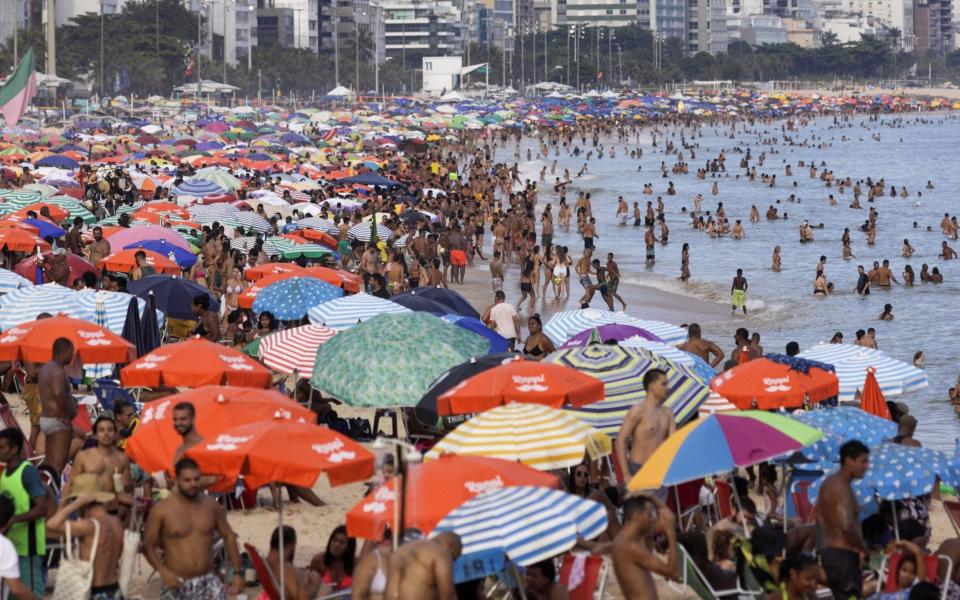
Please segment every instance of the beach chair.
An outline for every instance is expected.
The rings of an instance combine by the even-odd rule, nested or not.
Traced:
[[[701,600],[714,600],[718,598],[733,597],[739,596],[743,590],[736,588],[725,590],[715,590],[697,566],[683,545],[677,544],[677,551],[679,551],[681,583],[690,589]],[[683,592],[674,588],[679,593]]]
[[[941,600],[946,600],[950,585],[940,585],[940,582],[950,582],[953,567],[952,561],[948,556],[932,554],[925,557],[927,574],[926,581],[942,587]],[[885,556],[880,568],[880,579],[883,583],[883,592],[897,592],[897,575],[900,562],[904,557],[904,553],[895,552]],[[941,565],[945,567],[944,575],[940,577]]]
[[[730,518],[734,513],[734,491],[732,486],[729,482],[721,480],[715,480],[715,496],[717,512],[720,519]]]
[[[244,544],[244,547],[257,574],[263,592],[272,600],[280,600],[280,594],[278,590],[278,584],[270,568],[259,554],[256,548],[250,544]]]
[[[565,554],[562,560],[559,576],[559,581],[568,591],[570,600],[599,600],[605,597],[605,593],[609,571],[609,564],[603,556],[597,555],[578,556],[574,554]],[[582,579],[571,589],[572,577],[576,560],[585,558]]]
[[[131,391],[122,387],[119,381],[111,378],[101,378],[94,381],[92,388],[101,409],[113,413],[116,400],[123,400],[133,405],[136,405],[136,399]]]
[[[946,513],[958,537],[960,537],[960,501],[943,500],[942,503]]]
[[[793,501],[797,516],[801,519],[803,523],[812,523],[814,519],[814,505],[809,501],[808,492],[811,482],[808,480],[799,480],[791,483],[790,491]]]

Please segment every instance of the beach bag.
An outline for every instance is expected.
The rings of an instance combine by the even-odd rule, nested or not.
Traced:
[[[56,580],[56,584],[53,595],[53,600],[80,600],[89,598],[93,577],[93,566],[96,555],[99,539],[100,527],[97,520],[93,519],[95,531],[91,555],[89,561],[85,561],[74,555],[70,522],[66,522],[66,542],[64,546],[65,557],[60,562]]]
[[[134,506],[134,512],[130,520],[130,528],[124,531],[122,552],[120,558],[118,576],[118,583],[123,597],[129,597],[138,561],[141,536],[139,531],[140,523],[139,516]]]

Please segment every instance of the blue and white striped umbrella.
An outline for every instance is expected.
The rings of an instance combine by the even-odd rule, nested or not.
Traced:
[[[119,335],[122,333],[130,300],[133,296],[127,293],[98,290],[83,290],[76,293],[74,301],[78,318],[96,323]],[[161,311],[157,310],[157,320],[161,330],[163,329],[165,316]],[[146,300],[138,297],[138,306],[141,317],[146,306]],[[104,311],[102,325],[96,314],[99,309]]]
[[[170,188],[171,195],[175,196],[186,195],[200,198],[211,195],[224,194],[226,191],[214,182],[207,179],[199,178],[187,178],[180,184]]]
[[[4,269],[0,269],[0,293],[8,293],[14,290],[24,287],[30,287],[34,285],[31,281],[14,272]]]
[[[881,351],[850,344],[833,344],[821,343],[802,352],[799,356],[833,365],[839,380],[839,401],[853,401],[857,391],[862,391],[866,377],[867,369],[873,366],[876,370],[875,375],[884,396],[898,395],[928,387],[927,372],[906,362],[895,359]]]
[[[203,224],[208,224],[216,221],[224,225],[235,227],[242,227],[255,230],[259,233],[268,233],[272,228],[269,222],[257,214],[250,211],[244,211],[228,203],[217,203],[210,205],[197,205],[189,208],[192,221]]]
[[[796,414],[793,418],[803,423],[822,430],[826,433],[834,434],[844,441],[858,440],[868,446],[877,445],[897,435],[897,425],[891,421],[868,413],[856,407],[840,406],[838,407],[817,409]]]
[[[93,380],[105,377],[111,375],[114,368],[114,364],[104,363],[98,364],[84,364],[84,375]],[[96,301],[93,322],[101,327],[108,328],[107,310],[104,301],[106,298],[106,292],[101,292],[100,301]]]
[[[861,506],[861,514],[869,514],[877,511],[877,500],[897,500],[924,496],[932,492],[938,478],[948,486],[960,485],[960,467],[955,460],[951,460],[945,453],[926,448],[907,446],[889,443],[885,443],[871,448],[870,465],[864,477],[853,482],[852,487],[856,498]],[[811,501],[816,502],[820,487],[828,474],[813,482],[807,494]]]
[[[568,339],[585,330],[606,324],[627,324],[646,330],[655,335],[667,343],[676,345],[686,340],[687,336],[686,330],[680,327],[659,321],[642,320],[622,312],[593,309],[576,309],[556,313],[544,326],[544,332],[558,347],[565,343]]]
[[[336,330],[348,329],[362,322],[381,314],[389,314],[412,313],[413,311],[396,303],[363,293],[359,293],[320,304],[310,309],[308,315],[311,323],[324,326]]]
[[[704,381],[709,382],[717,375],[716,370],[701,358],[691,353],[679,349],[675,346],[664,342],[658,342],[637,336],[618,341],[619,346],[641,348],[656,355],[678,364],[686,366]]]
[[[343,296],[343,290],[324,281],[318,279],[306,277],[293,277],[273,283],[259,292],[253,304],[253,311],[258,314],[267,311],[271,312],[278,320],[298,320],[303,318],[311,308]]]
[[[339,234],[339,228],[331,221],[317,217],[309,217],[297,221],[298,225],[304,228],[320,231],[335,236]]]
[[[359,223],[348,228],[348,236],[353,239],[356,239],[363,242],[368,242],[372,240],[371,223]],[[394,235],[392,230],[387,226],[380,224],[376,224],[376,234],[379,240],[387,241]]]
[[[565,492],[546,488],[527,486],[511,486],[472,498],[450,513],[436,526],[431,535],[449,531],[458,534],[461,540],[463,556],[491,550],[502,550],[516,564],[527,566],[558,555],[572,548],[579,539],[592,540],[607,529],[606,509],[600,504]]]
[[[54,283],[49,283],[38,286],[25,287],[14,290],[0,297],[0,330],[6,330],[22,323],[35,320],[38,315],[45,312],[54,315],[61,313],[77,318],[84,318],[76,302],[77,292]]]

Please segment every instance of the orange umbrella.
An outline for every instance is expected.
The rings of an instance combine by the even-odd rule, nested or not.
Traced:
[[[177,264],[161,254],[143,248],[133,248],[115,252],[100,260],[97,266],[110,271],[127,273],[133,270],[137,265],[135,256],[139,252],[145,252],[147,264],[154,267],[158,273],[176,275],[180,274],[181,270]]]
[[[84,364],[105,363],[125,363],[135,358],[136,348],[126,340],[104,328],[89,322],[61,315],[49,318],[26,322],[4,331],[0,338],[0,361],[14,361],[45,362],[51,360],[53,344],[59,338],[68,338],[73,344],[76,352]]]
[[[795,408],[819,402],[837,396],[839,392],[839,381],[835,373],[811,365],[811,361],[794,357],[769,355],[737,366],[715,377],[711,382],[711,389],[743,410],[751,409],[770,410],[782,408]]]
[[[47,242],[26,230],[14,228],[4,228],[0,230],[0,249],[6,248],[7,250],[17,252],[32,252],[38,245],[42,251],[49,251],[51,247]]]
[[[121,370],[121,381],[124,386],[157,387],[198,387],[206,385],[224,385],[260,388],[270,387],[272,380],[271,372],[249,357],[235,349],[200,338],[195,338],[174,344],[164,345],[145,355]]]
[[[36,236],[39,236],[39,228],[36,227],[28,223],[14,219],[0,221],[0,229],[20,229],[28,232]]]
[[[362,276],[342,270],[319,266],[312,266],[303,268],[303,272],[337,286],[343,288],[346,292],[357,293],[362,289],[363,283]]]
[[[358,443],[330,428],[276,417],[268,422],[259,422],[222,430],[219,435],[206,437],[205,441],[188,450],[187,455],[197,461],[204,474],[218,475],[222,478],[217,487],[223,487],[242,476],[247,487],[255,489],[273,483],[282,483],[311,488],[322,473],[326,473],[331,486],[335,486],[365,480],[372,476],[374,469],[374,455]]]
[[[451,511],[475,496],[507,486],[524,485],[560,489],[560,482],[556,476],[535,469],[521,463],[486,457],[446,455],[425,463],[407,465],[405,528],[416,528],[427,534]],[[348,536],[379,540],[383,538],[385,529],[395,523],[395,478],[367,496],[346,514]]]
[[[892,420],[887,404],[875,375],[876,370],[873,366],[866,369],[866,377],[861,397],[860,408],[864,411],[868,413],[888,420]]]
[[[538,404],[559,408],[565,405],[580,406],[603,400],[605,392],[604,382],[570,367],[534,361],[513,360],[479,373],[461,382],[436,398],[438,415],[477,413],[512,402]]]
[[[138,208],[135,213],[146,212],[162,213],[176,215],[184,219],[190,219],[190,212],[185,208],[173,202],[161,201],[151,201]]]
[[[268,275],[274,275],[280,273],[285,273],[298,272],[303,269],[294,263],[286,263],[271,262],[248,268],[244,270],[244,278],[250,281],[256,281]]]
[[[38,202],[24,207],[12,214],[26,216],[28,212],[32,211],[40,215],[43,208],[47,208],[51,219],[58,223],[64,221],[69,217],[69,213],[66,209],[54,204],[42,202]]]
[[[173,407],[180,402],[188,402],[193,405],[196,413],[194,427],[201,437],[209,440],[227,429],[252,423],[260,423],[277,415],[293,421],[315,422],[315,414],[277,391],[259,389],[213,386],[206,386],[149,402],[145,406],[140,421],[128,443],[126,451],[130,458],[150,474],[157,471],[171,470],[173,457],[177,448],[182,444],[182,437],[173,429],[172,416]]]

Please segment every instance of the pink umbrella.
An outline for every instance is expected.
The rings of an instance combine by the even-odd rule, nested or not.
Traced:
[[[189,251],[190,249],[189,243],[179,233],[172,229],[153,225],[143,225],[119,230],[119,231],[110,235],[107,239],[113,250],[119,250],[124,248],[131,244],[148,240],[163,240]]]
[[[78,255],[67,253],[67,263],[70,270],[70,274],[67,283],[68,286],[72,286],[75,280],[82,277],[85,272],[99,273],[98,269],[92,264],[84,258]],[[14,271],[29,280],[36,284],[45,283],[36,281],[37,277],[37,257],[35,253],[21,261],[14,267]],[[50,257],[53,253],[46,253],[43,257]]]

